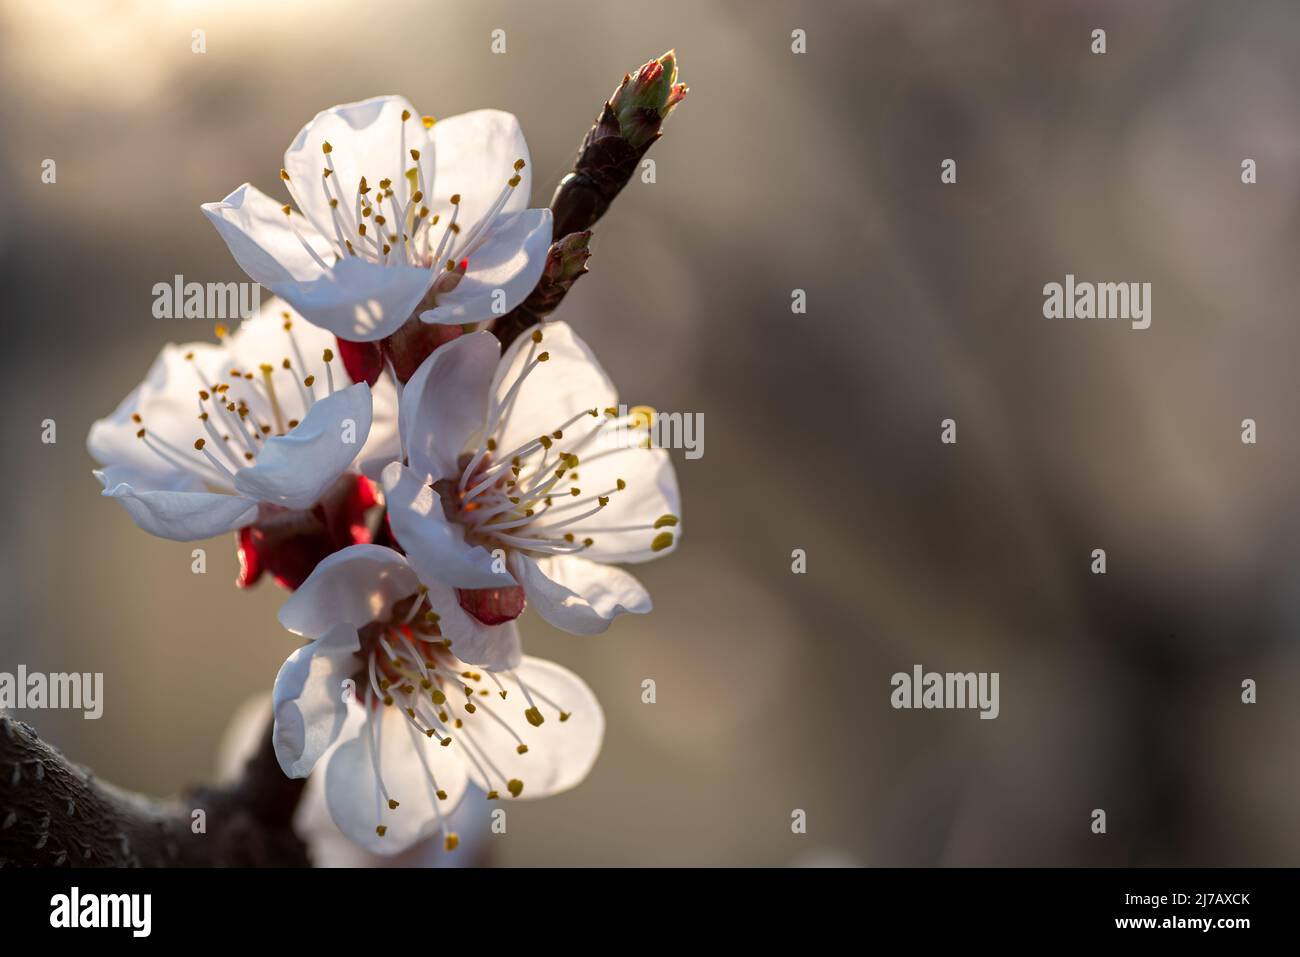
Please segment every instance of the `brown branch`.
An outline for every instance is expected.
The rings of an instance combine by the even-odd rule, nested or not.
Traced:
[[[585,272],[591,230],[634,174],[641,158],[662,135],[662,123],[687,93],[686,85],[677,83],[676,55],[671,51],[626,75],[585,135],[571,171],[563,177],[552,198],[553,243],[540,281],[527,300],[493,323],[493,331],[506,347],[522,332],[552,313],[577,279]]]
[[[286,778],[275,760],[269,729],[258,752],[249,760],[240,779],[228,788],[198,788],[172,799],[162,801],[131,793],[99,780],[41,740],[30,726],[0,713],[0,866],[156,867],[161,866],[310,866],[306,847],[293,831],[291,820],[305,782]],[[196,834],[197,810],[203,810],[203,829]]]

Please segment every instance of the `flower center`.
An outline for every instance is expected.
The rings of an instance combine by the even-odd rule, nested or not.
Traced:
[[[283,435],[295,428],[314,404],[319,392],[331,396],[336,389],[333,368],[336,354],[329,348],[323,349],[320,368],[326,381],[318,387],[318,377],[313,371],[300,378],[300,371],[310,370],[292,330],[292,319],[287,311],[282,314],[290,357],[285,355],[278,364],[263,362],[253,371],[231,366],[211,382],[199,367],[192,352],[185,354],[201,387],[197,391],[198,418],[205,433],[193,442],[193,451],[183,450],[162,436],[150,432],[138,411],[131,418],[139,427],[135,435],[155,453],[171,465],[198,475],[211,486],[233,492],[235,473],[253,464],[268,438]],[[225,325],[216,326],[216,335],[223,344],[229,335]]]
[[[333,146],[327,141],[322,144],[324,159],[319,186],[330,212],[331,236],[325,236],[337,261],[352,256],[383,265],[408,265],[433,271],[432,294],[455,288],[468,267],[468,258],[480,247],[489,226],[504,207],[514,189],[520,184],[525,161],[517,158],[501,192],[481,219],[464,235],[459,219],[461,195],[453,192],[447,200],[452,209],[445,222],[429,208],[420,150],[406,147],[407,124],[416,121],[410,111],[402,111],[395,176],[381,178],[373,185],[363,173],[351,191],[339,181],[333,158]],[[324,270],[329,267],[298,229],[294,221],[292,204],[281,207],[301,244]],[[304,206],[289,173],[282,168],[279,175],[300,209]],[[419,121],[427,131],[436,123],[432,116],[422,116]]]
[[[522,793],[525,782],[502,773],[478,732],[488,722],[503,728],[513,740],[517,755],[528,754],[528,745],[498,711],[503,706],[492,700],[494,695],[507,701],[512,682],[523,697],[525,721],[534,729],[545,722],[542,705],[555,712],[561,723],[572,717],[559,704],[524,683],[516,672],[481,672],[464,663],[450,651],[450,641],[442,638],[437,615],[428,604],[427,588],[396,603],[387,621],[371,623],[360,631],[362,663],[354,679],[366,713],[366,735],[376,782],[376,833],[382,837],[388,828],[382,823],[384,808],[393,812],[401,805],[384,783],[382,761],[383,708],[399,708],[422,768],[448,851],[458,845],[458,836],[447,830],[439,804],[449,796],[439,785],[425,749],[431,740],[446,748],[458,741],[461,754],[487,785],[487,800],[498,799],[502,790],[517,798]]]

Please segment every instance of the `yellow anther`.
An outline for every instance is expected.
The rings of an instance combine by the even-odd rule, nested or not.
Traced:
[[[409,151],[413,160],[418,162],[420,158],[420,151],[417,149],[412,149]]]
[[[619,490],[624,490],[627,484],[622,478],[618,478],[616,482],[616,488]]]
[[[507,782],[507,787],[512,796],[518,798],[523,789],[523,782],[518,779],[512,779]]]
[[[205,445],[205,439],[200,438],[195,441],[194,446],[195,450],[202,451]]]
[[[459,845],[459,838],[457,834],[453,833],[449,833],[445,836],[444,843],[444,849],[448,852],[454,851]]]
[[[435,704],[440,705],[444,704],[447,701],[445,693],[438,689],[434,689],[431,693],[431,699]]]
[[[526,165],[525,161],[521,157],[514,162],[514,168],[517,172],[522,170]]]
[[[332,152],[332,145],[328,141],[322,142],[322,149],[323,153],[327,155]]]
[[[403,110],[401,114],[401,118],[403,122],[407,121],[411,118],[411,114],[409,110]]]
[[[497,447],[495,439],[489,438],[486,442],[486,447],[488,451],[495,451],[496,447]]]
[[[516,750],[518,754],[522,755],[528,752],[528,746],[522,743],[517,746]]]
[[[327,363],[332,361],[334,357],[334,354],[332,350],[326,347],[323,351],[323,360]]]
[[[228,333],[228,328],[223,324],[217,324],[214,328],[214,333],[219,340],[224,339]]]
[[[313,386],[315,379],[314,375],[307,375],[304,380],[304,385],[309,388]]]
[[[390,810],[396,810],[400,806],[398,801],[393,799],[389,799],[387,803]]]
[[[576,497],[581,494],[580,488],[574,487],[570,491],[572,496]]]
[[[651,550],[655,552],[661,551],[673,545],[674,537],[671,532],[662,532],[654,538],[651,544]]]
[[[543,339],[543,335],[541,329],[536,329],[531,333],[531,338],[534,343],[540,343]]]
[[[537,727],[544,723],[544,719],[540,711],[534,706],[525,710],[524,715],[530,725]]]
[[[665,514],[656,520],[653,527],[658,528],[676,526],[679,521],[678,517],[672,514]]]
[[[647,428],[652,427],[655,411],[652,407],[643,405],[633,407],[629,412],[632,426],[635,428],[643,426]]]
[[[281,207],[282,211],[286,216],[290,216],[292,210],[291,205],[286,204]]]
[[[571,717],[571,713],[561,712],[559,716],[560,723],[566,722]]]
[[[146,431],[143,427],[137,431],[136,436],[137,438],[142,439],[146,436]]]
[[[290,181],[290,175],[284,168],[280,168],[280,176],[281,180],[286,182]]]
[[[603,507],[607,506],[610,500],[609,496],[598,496],[598,502],[600,507]]]
[[[488,791],[486,795],[486,800],[499,800],[499,793],[494,789]]]
[[[426,115],[422,117],[422,124],[425,129],[431,129],[436,121],[434,117]]]
[[[453,205],[459,205],[461,198],[461,194],[457,193],[450,196],[450,203]]]
[[[436,796],[441,800],[447,800],[447,794],[444,790],[440,789],[436,791]]]
[[[508,184],[511,188],[515,188],[519,185],[521,181],[521,177],[517,174],[508,180]]]
[[[375,830],[378,836],[383,837],[386,833],[386,826],[382,825],[377,825]]]
[[[548,435],[543,435],[538,437],[538,441],[542,446],[543,448],[549,450],[554,444],[552,439]]]

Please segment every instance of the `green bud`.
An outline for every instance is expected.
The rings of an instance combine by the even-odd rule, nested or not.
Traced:
[[[687,85],[677,82],[677,65],[674,51],[670,50],[658,58],[650,61],[625,78],[608,102],[617,119],[622,135],[637,147],[654,139],[662,122],[687,93]]]

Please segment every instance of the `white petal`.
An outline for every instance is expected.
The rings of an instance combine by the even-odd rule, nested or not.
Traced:
[[[481,331],[462,336],[434,350],[419,367],[403,389],[400,404],[400,415],[402,442],[410,467],[417,475],[431,479],[459,476],[458,459],[471,437],[482,431],[485,421],[489,391],[500,353],[499,341],[490,333]]]
[[[372,424],[370,433],[357,459],[356,466],[361,473],[372,480],[378,482],[385,465],[402,459],[402,446],[399,428],[399,398],[392,376],[381,375],[372,388]]]
[[[465,723],[465,729],[507,779],[517,779],[523,783],[520,799],[548,797],[576,786],[586,777],[599,754],[604,732],[604,715],[591,689],[576,675],[551,661],[525,656],[521,666],[510,673],[498,675],[509,695],[504,701],[494,695],[480,699],[479,707],[489,707],[509,725],[513,735],[487,716],[471,716]],[[471,763],[468,770],[472,781],[485,789],[496,789],[504,800],[509,795],[503,783],[495,777],[488,782]],[[527,700],[517,683],[521,679],[545,720],[535,728],[525,717]],[[518,754],[516,737],[528,746],[525,754]],[[564,721],[550,701],[568,716]],[[454,742],[452,750],[462,743]]]
[[[390,335],[409,319],[432,283],[432,271],[404,264],[386,265],[350,256],[333,264],[328,274],[309,282],[268,284],[268,288],[288,301],[310,322],[323,328],[342,338],[357,341],[374,341]]]
[[[212,382],[229,357],[225,349],[208,343],[193,343],[184,345],[169,344],[161,350],[144,381],[126,396],[111,415],[93,423],[87,439],[88,452],[99,462],[109,466],[131,466],[138,474],[155,476],[159,481],[178,474],[209,475],[206,459],[192,449],[192,442],[203,433],[199,419],[198,392],[203,386],[203,377]],[[160,442],[147,443],[136,436],[142,425]],[[161,455],[154,448],[163,443],[179,450]],[[140,423],[131,419],[134,414],[140,414]]]
[[[438,494],[415,473],[398,463],[391,463],[382,475],[392,531],[422,580],[463,588],[496,588],[513,586],[516,581],[507,573],[493,571],[494,557],[483,547],[466,543],[462,526],[447,521]]]
[[[140,475],[118,467],[93,472],[104,487],[103,495],[118,500],[142,530],[163,538],[180,541],[198,541],[237,529],[252,522],[257,516],[258,506],[256,502],[241,496],[186,489],[179,490],[140,486]],[[135,478],[137,485],[124,479],[128,476]],[[177,481],[188,484],[192,479],[184,478]]]
[[[256,500],[299,509],[311,507],[350,465],[366,441],[371,423],[371,398],[369,386],[358,383],[315,402],[301,423],[284,435],[272,437],[266,441],[253,466],[236,473],[235,486],[240,493]]]
[[[419,313],[422,321],[446,324],[467,324],[493,319],[523,302],[535,287],[543,272],[552,236],[552,217],[549,209],[529,209],[521,212],[498,217],[474,249],[469,251],[467,271],[453,290],[438,295],[435,308]]]
[[[290,226],[290,218],[283,213],[282,205],[246,182],[219,202],[203,204],[201,208],[223,238],[236,261],[253,280],[271,289],[319,279],[328,272],[306,248]],[[333,257],[329,243],[305,221],[298,219],[298,231],[323,262],[328,264]]]
[[[513,620],[500,625],[485,625],[466,612],[460,605],[454,589],[435,582],[425,582],[432,607],[440,617],[439,626],[442,637],[452,642],[451,650],[461,661],[495,671],[516,667],[521,662],[522,644],[517,625]]]
[[[316,640],[296,650],[286,661],[276,677],[273,695],[274,732],[273,743],[278,762],[289,778],[306,777],[341,732],[348,711],[343,696],[343,682],[356,674],[361,663],[356,653],[360,648],[356,627],[342,622]]]
[[[519,172],[521,182],[511,192],[501,212],[506,215],[528,209],[531,192],[531,163],[527,145],[518,121],[514,115],[496,110],[479,110],[439,120],[432,131],[436,157],[432,196],[435,201],[426,204],[446,222],[451,209],[446,199],[457,192],[461,196],[459,220],[463,235],[467,235],[495,202],[510,178],[515,175],[514,163],[521,158],[526,164]]]
[[[377,185],[381,179],[390,178],[399,197],[404,172],[414,165],[408,150],[419,149],[426,180],[434,173],[434,147],[432,134],[423,128],[420,115],[407,99],[401,96],[387,95],[329,108],[319,113],[301,129],[285,153],[284,166],[290,176],[289,189],[302,210],[322,235],[335,239],[329,196],[341,199],[340,206],[352,211],[360,179],[364,175],[370,185]],[[326,195],[323,171],[327,164],[322,145],[328,141],[332,149],[329,157],[335,171],[330,178],[331,193]],[[402,122],[403,111],[410,112],[410,119]]]
[[[583,455],[579,468],[584,490],[598,495],[615,488],[621,478],[626,488],[609,493],[609,505],[587,519],[565,528],[579,540],[591,538],[593,544],[583,551],[583,557],[600,562],[637,563],[665,556],[673,551],[682,535],[680,494],[670,454],[664,449],[646,449],[635,446],[609,450],[604,434],[594,439],[592,452]],[[659,551],[652,550],[651,545],[658,538],[662,544]],[[663,546],[665,532],[672,537],[669,545]],[[676,524],[667,524],[668,517],[677,518]],[[612,438],[613,429],[602,430]],[[632,431],[632,438],[645,433]]]
[[[587,345],[563,322],[549,322],[542,326],[543,341],[534,345],[530,332],[521,333],[503,357],[493,384],[494,408],[499,407],[530,360],[545,351],[550,357],[534,368],[507,409],[505,417],[496,432],[498,447],[508,451],[554,430],[579,413],[591,409],[601,410],[617,405],[617,393],[612,383]],[[571,429],[587,428],[599,424],[596,419],[582,418]]]
[[[603,633],[615,617],[624,613],[645,614],[652,610],[650,596],[633,576],[620,569],[574,556],[558,556],[535,560],[521,553],[513,553],[510,558],[510,567],[523,587],[528,603],[549,623],[573,634],[588,635]]]
[[[413,729],[400,709],[394,705],[372,713],[371,720],[382,721],[378,763],[388,795],[399,802],[399,808],[390,810],[378,791],[372,760],[370,739],[365,729],[327,756],[325,767],[326,800],[332,819],[343,833],[371,853],[392,856],[439,829],[434,801],[443,815],[452,813],[466,790],[467,772],[454,744],[445,748]],[[439,802],[434,793],[434,781],[448,796]],[[376,832],[377,824],[387,828],[382,838]]]
[[[412,595],[418,590],[420,582],[407,560],[398,552],[378,545],[360,544],[342,549],[321,561],[306,580],[281,607],[278,618],[285,629],[312,639],[319,639],[338,623],[346,623],[355,629],[361,629],[371,622],[386,618],[394,603]]]
[[[308,322],[284,300],[272,295],[266,299],[258,315],[239,324],[227,341],[228,351],[235,367],[243,371],[257,371],[262,364],[270,363],[275,370],[277,389],[283,391],[279,398],[286,406],[299,395],[297,388],[288,384],[280,385],[281,361],[288,357],[294,364],[293,376],[299,380],[309,374],[315,374],[317,379],[324,379],[322,352],[327,348],[338,350],[333,334]],[[341,379],[344,375],[339,362],[335,367],[335,375]],[[297,369],[299,352],[307,368]],[[293,403],[294,410],[304,412],[299,401]],[[283,329],[286,318],[291,322],[291,331]]]

